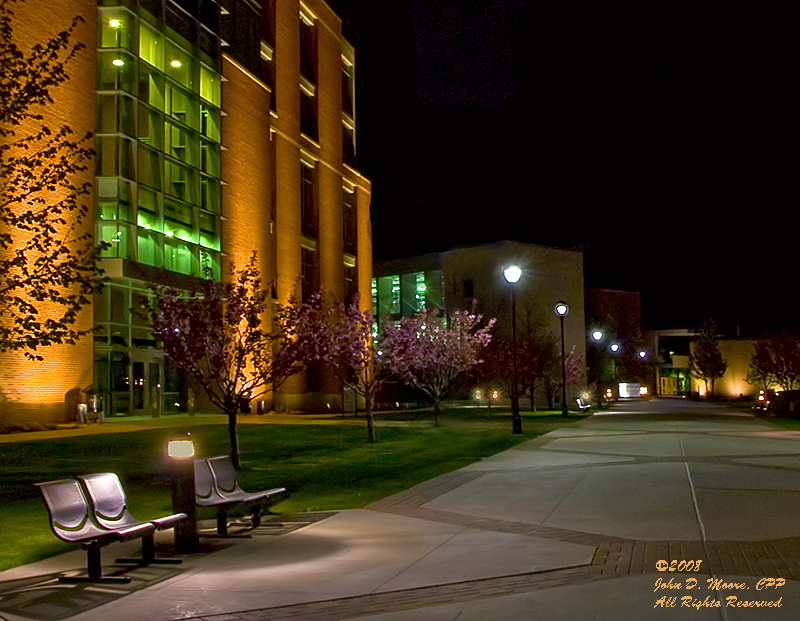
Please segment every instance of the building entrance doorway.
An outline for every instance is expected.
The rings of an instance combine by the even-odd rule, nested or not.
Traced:
[[[673,377],[661,377],[661,395],[678,395],[678,383],[677,378]]]
[[[131,414],[158,417],[163,413],[163,368],[162,361],[145,352],[133,352],[131,354]]]

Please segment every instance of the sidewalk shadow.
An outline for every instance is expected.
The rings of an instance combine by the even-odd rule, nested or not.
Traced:
[[[173,567],[150,565],[136,568],[133,572],[127,567],[116,573],[127,572],[126,576],[131,578],[131,582],[124,584],[108,584],[88,583],[68,584],[57,581],[63,572],[44,574],[0,583],[0,613],[5,613],[39,621],[56,621],[69,618],[116,600],[136,591],[152,586],[182,573],[182,569]]]

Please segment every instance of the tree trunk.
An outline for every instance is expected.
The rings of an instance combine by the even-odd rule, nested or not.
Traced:
[[[374,421],[372,410],[371,400],[369,397],[365,399],[366,405],[366,413],[368,436],[368,442],[375,443],[376,441]]]
[[[375,443],[376,441],[375,428],[374,423],[374,419],[371,409],[367,413],[368,442]]]
[[[438,400],[435,400],[433,406],[434,404],[434,416],[435,426],[438,427],[440,426],[440,422],[439,418],[441,413],[440,405]]]
[[[237,414],[235,410],[232,413],[228,411],[228,429],[231,451],[230,455],[233,466],[237,470],[241,469],[238,437],[237,428]]]

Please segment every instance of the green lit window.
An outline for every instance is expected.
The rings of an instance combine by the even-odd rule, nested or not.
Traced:
[[[219,250],[219,242],[220,238],[219,231],[219,217],[213,214],[201,211],[199,214],[199,222],[200,244],[208,248]]]
[[[201,170],[211,176],[218,178],[220,177],[220,150],[218,145],[201,139]]]
[[[161,110],[165,110],[165,86],[163,74],[144,64],[140,64],[139,70],[138,87],[138,96],[139,100],[148,104],[154,108]]]
[[[156,233],[150,230],[138,228],[138,262],[157,267],[162,267],[162,256],[161,241],[163,236]]]
[[[158,150],[163,149],[164,139],[164,119],[163,114],[140,103],[139,107],[138,130],[138,137],[140,142]]]
[[[120,257],[186,274],[220,278],[221,144],[221,75],[214,69],[216,61],[136,4],[132,10],[120,6],[99,8],[97,65],[96,184],[97,238],[110,244],[104,256]]]
[[[101,241],[110,245],[102,252],[102,256],[109,257],[132,258],[130,255],[130,230],[128,226],[114,222],[98,224],[98,236]]]
[[[201,98],[220,108],[221,106],[221,81],[219,75],[204,65],[201,65],[200,72],[200,94]]]
[[[142,59],[157,69],[164,70],[165,48],[163,35],[144,23],[140,24],[140,35],[139,54]]]
[[[427,287],[425,283],[425,276],[423,272],[418,272],[415,276],[415,294],[417,311],[424,310],[426,306],[425,301]]]
[[[124,51],[101,51],[98,55],[98,79],[97,88],[102,91],[123,90],[131,93],[135,92],[135,76],[136,72],[135,59],[132,55]]]
[[[119,175],[132,178],[134,173],[133,164],[134,150],[133,141],[115,136],[98,136],[96,140],[97,155],[95,159],[96,167],[96,174],[100,176],[115,176]]]
[[[198,197],[196,173],[192,169],[188,167],[173,161],[165,160],[164,185],[164,193],[186,202],[196,204]]]
[[[199,105],[189,93],[178,87],[168,84],[166,87],[165,112],[170,116],[183,124],[188,126],[196,130],[200,130],[200,109]]]
[[[400,313],[400,280],[399,276],[391,276],[391,313],[396,314]]]
[[[201,206],[203,209],[217,213],[220,211],[220,195],[219,182],[215,179],[201,175],[200,183],[201,199]]]
[[[181,161],[194,167],[199,167],[200,162],[199,151],[199,139],[197,135],[171,123],[167,123],[165,129],[165,152]]]
[[[99,26],[98,30],[99,36],[98,45],[102,48],[122,48],[133,51],[134,49],[134,31],[132,27],[135,22],[134,16],[123,9],[115,8],[104,8],[99,10]]]
[[[98,201],[98,214],[100,219],[109,220],[115,220],[117,217],[117,201]]]
[[[193,268],[193,254],[190,246],[182,241],[169,238],[164,241],[164,266],[166,269],[188,275],[192,275],[195,271]]]
[[[140,186],[138,196],[138,224],[145,227],[149,224],[151,228],[161,231],[160,215],[161,213],[160,202],[160,194],[146,188]]]
[[[157,151],[149,149],[140,144],[138,150],[138,159],[139,163],[138,180],[140,184],[144,184],[155,190],[162,190],[162,176],[161,171],[162,167],[160,161],[161,157]]]
[[[140,205],[137,211],[137,224],[145,229],[149,230],[160,231],[161,227],[160,223],[160,219],[157,213],[151,211],[145,208]]]
[[[167,76],[188,89],[193,91],[195,87],[195,61],[190,54],[181,47],[168,40],[166,47],[165,72]]]
[[[205,106],[201,106],[201,133],[205,136],[216,142],[221,142],[220,119],[219,111],[204,105]]]
[[[219,281],[221,277],[221,257],[219,252],[212,251],[201,247],[200,251],[201,273],[199,274],[207,278],[209,277]]]
[[[135,101],[132,97],[128,97],[123,95],[112,95],[102,94],[98,96],[98,114],[100,121],[98,128],[98,133],[124,133],[132,137],[135,137]]]
[[[194,211],[190,206],[172,201],[165,201],[165,207],[164,220],[165,232],[167,236],[191,242],[196,242],[194,231]]]

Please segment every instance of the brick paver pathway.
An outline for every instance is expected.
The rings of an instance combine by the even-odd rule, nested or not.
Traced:
[[[195,621],[264,621],[286,619],[297,621],[333,621],[373,614],[411,610],[437,605],[480,600],[562,586],[578,584],[624,576],[648,574],[671,575],[657,571],[656,564],[659,560],[703,559],[705,576],[732,575],[800,580],[800,537],[765,541],[648,541],[616,537],[429,509],[424,504],[483,475],[481,471],[456,471],[370,505],[367,509],[480,529],[549,539],[596,547],[592,563],[582,566],[409,589],[232,613],[194,617]],[[730,463],[728,457],[656,457],[644,456],[627,463],[676,461]],[[542,437],[542,445],[551,441]],[[648,433],[676,433],[670,431]]]

